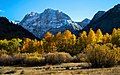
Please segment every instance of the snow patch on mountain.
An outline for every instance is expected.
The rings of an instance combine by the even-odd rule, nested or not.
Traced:
[[[23,26],[23,27],[31,32],[36,36],[40,38],[44,36],[45,33],[49,31],[54,34],[56,32],[67,30],[67,29],[73,32],[74,33],[75,33],[83,28],[75,22],[73,21],[72,21],[70,17],[64,13],[58,10],[49,9],[45,9],[45,10],[44,12],[39,14],[39,13],[32,12],[29,14],[27,14],[19,24]]]

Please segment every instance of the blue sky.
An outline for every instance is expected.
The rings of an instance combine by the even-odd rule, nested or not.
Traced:
[[[4,16],[10,19],[11,20],[20,20],[28,13],[33,12],[31,11],[35,12],[39,12],[40,13],[44,11],[45,9],[50,8],[59,10],[69,15],[72,19],[72,20],[76,21],[80,21],[84,19],[84,18],[88,18],[91,19],[96,12],[99,11],[106,11],[111,8],[115,5],[119,3],[120,3],[120,0],[0,0],[0,16]]]

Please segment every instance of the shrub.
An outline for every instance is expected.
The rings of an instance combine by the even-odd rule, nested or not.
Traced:
[[[81,53],[79,54],[77,54],[77,55],[73,57],[72,62],[78,63],[81,62],[86,62],[87,60],[87,58],[85,54]]]
[[[88,45],[86,48],[85,52],[87,56],[88,61],[90,62],[92,67],[111,67],[117,64],[119,60],[120,56],[120,48],[114,48],[113,46],[112,48],[110,44],[100,45],[97,44],[93,45]]]
[[[46,55],[45,56],[45,62],[48,64],[57,64],[70,62],[72,58],[70,54],[68,53],[61,52],[58,52],[54,53],[49,53]]]
[[[11,56],[6,54],[2,54],[0,57],[0,66],[4,66],[2,65],[7,66],[12,65],[12,62],[13,60]]]
[[[8,54],[12,55],[14,53],[18,53],[19,51],[19,47],[21,46],[20,41],[21,43],[20,39],[16,39],[8,40],[4,39],[6,40],[0,40],[0,50],[6,50]]]
[[[41,59],[35,58],[26,58],[24,62],[25,66],[41,66],[45,65],[44,59],[42,57]]]
[[[25,52],[24,54],[18,53],[20,54],[15,54],[11,56],[6,54],[1,54],[0,57],[0,66],[41,66],[45,65],[45,63],[44,58],[39,54],[34,53],[36,54],[32,53],[33,54],[26,54]]]
[[[24,56],[21,54],[16,54],[12,57],[13,59],[13,65],[15,65],[19,66],[20,64],[20,66],[24,65],[24,61],[26,58],[26,56]]]
[[[26,58],[24,61],[25,66],[41,66],[45,65],[45,63],[44,59],[41,54],[35,53],[31,53],[29,54],[23,55],[27,57]]]

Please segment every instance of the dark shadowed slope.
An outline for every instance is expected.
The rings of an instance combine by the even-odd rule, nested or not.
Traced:
[[[119,4],[115,6],[111,9],[106,12],[102,11],[103,12],[98,12],[94,17],[90,23],[90,24],[87,25],[83,30],[89,31],[90,27],[91,28],[94,30],[100,29],[104,32],[103,33],[109,32],[107,33],[111,33],[114,27],[115,28],[119,28],[120,26],[120,4]],[[95,19],[96,15],[98,15],[97,19],[96,17]]]
[[[22,27],[22,26],[11,23],[13,22],[9,22],[9,20],[5,17],[0,17],[0,39],[6,39],[19,38],[23,39],[24,38],[28,38],[35,39],[36,37],[31,33]]]

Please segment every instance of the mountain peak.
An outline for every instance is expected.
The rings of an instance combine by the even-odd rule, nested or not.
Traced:
[[[101,29],[103,33],[107,33],[105,32],[110,33],[112,33],[110,32],[114,29],[112,28],[119,28],[120,26],[120,4],[116,5],[114,7],[107,11],[102,13],[102,14],[99,15],[99,13],[96,14],[95,15],[91,22],[87,25],[88,26],[84,28],[84,30],[88,30],[88,32],[91,27],[93,30]],[[96,15],[98,14],[98,16]]]
[[[110,8],[110,12],[120,12],[120,4],[115,5],[111,10]]]
[[[70,20],[72,19],[66,14],[58,10],[53,10],[55,9],[47,8],[49,9],[45,9],[43,13],[40,14],[44,14],[42,16],[46,18],[47,16],[47,19],[59,19],[57,18],[61,19],[65,19]]]
[[[56,13],[63,13],[61,11],[52,9],[50,8],[46,8],[48,9],[45,9],[43,13],[51,14]]]
[[[87,18],[86,18],[81,22],[87,22],[91,20]]]
[[[120,4],[118,4],[113,7],[115,8],[120,8]]]
[[[93,16],[95,17],[93,17],[91,22],[94,22],[95,21],[105,14],[105,11],[99,11]]]
[[[87,18],[85,18],[82,22],[82,23],[87,24],[89,24],[91,20]]]
[[[66,30],[71,30],[71,32],[77,33],[81,28],[82,30],[82,27],[73,21],[71,19],[68,15],[58,10],[56,10],[48,8],[49,9],[46,9],[41,13],[40,14],[32,12],[27,16],[23,17],[25,18],[20,22],[20,26],[21,25],[26,29],[27,29],[31,32],[36,36],[40,38],[44,36],[45,33],[49,31],[54,34],[56,34],[58,32],[62,32]]]
[[[43,11],[51,12],[55,11],[59,11],[60,10],[55,10],[51,8],[48,8]]]
[[[31,12],[31,13],[27,15],[32,16],[38,15],[38,13],[36,12]]]
[[[105,13],[105,11],[98,11],[97,14],[101,13]]]

